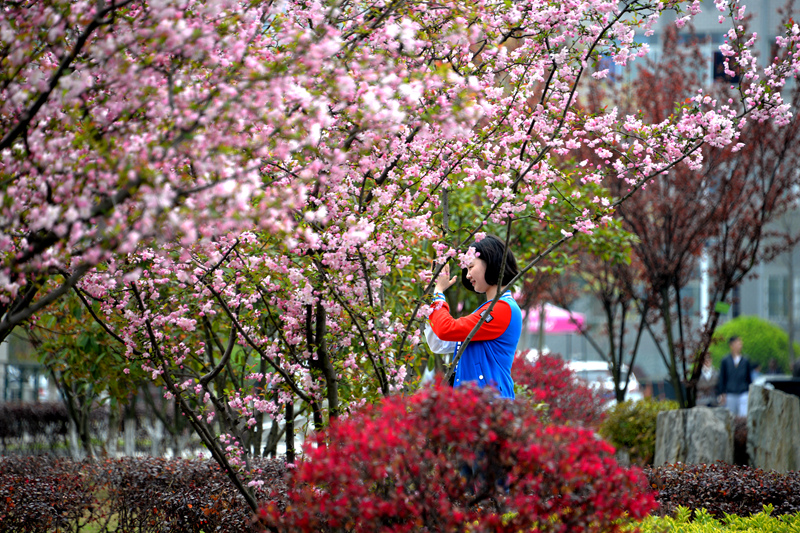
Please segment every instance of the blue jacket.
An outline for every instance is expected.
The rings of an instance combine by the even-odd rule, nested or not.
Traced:
[[[521,312],[511,293],[506,291],[492,310],[492,315],[481,327],[476,335],[467,346],[456,367],[454,386],[459,386],[469,382],[476,382],[479,386],[492,385],[498,389],[501,397],[515,399],[514,383],[511,377],[511,368],[522,329],[522,319]],[[455,351],[491,302],[486,302],[467,317],[455,320],[451,317],[446,302],[431,315],[431,327],[438,337],[446,341],[458,341]]]

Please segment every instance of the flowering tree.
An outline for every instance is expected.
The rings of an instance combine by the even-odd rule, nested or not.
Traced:
[[[795,148],[799,123],[794,116],[779,129],[769,122],[754,121],[743,126],[741,136],[749,141],[744,145],[716,149],[704,145],[701,166],[696,169],[678,166],[640,192],[615,211],[623,231],[633,235],[632,253],[600,256],[578,251],[573,255],[580,258],[578,269],[570,269],[570,278],[584,281],[584,290],[602,305],[609,349],[602,348],[587,329],[580,331],[601,356],[608,361],[616,384],[618,401],[623,399],[628,377],[622,370],[623,363],[632,369],[643,333],[652,334],[682,404],[694,405],[694,388],[720,315],[715,304],[730,299],[732,290],[742,282],[757,263],[773,259],[798,240],[797,231],[776,223],[797,200],[797,180],[794,172],[800,152]],[[707,63],[698,41],[680,39],[675,30],[667,32],[663,40],[663,54],[659,60],[646,62],[619,105],[628,112],[635,110],[653,121],[666,120],[674,111],[675,99],[688,98],[700,83]],[[701,321],[682,292],[689,281],[696,279],[702,254],[706,254],[711,267],[708,273],[713,282],[707,321]],[[730,100],[740,88],[720,81],[706,88],[709,99]],[[587,105],[597,108],[609,99],[608,88],[595,87]],[[628,193],[627,185],[612,179],[607,184],[618,196]],[[800,95],[794,88],[785,95],[795,109]],[[594,153],[585,153],[593,164],[602,163]],[[626,344],[629,326],[635,338]],[[561,305],[569,308],[569,301],[557,301]]]
[[[720,317],[717,303],[729,301],[733,289],[738,286],[758,263],[774,259],[800,238],[798,232],[775,223],[797,202],[797,168],[800,152],[797,148],[800,120],[794,116],[779,129],[772,123],[754,121],[743,126],[742,135],[749,141],[743,146],[731,146],[718,150],[705,149],[701,167],[691,173],[686,168],[676,168],[617,210],[625,228],[638,237],[633,247],[644,288],[631,292],[643,313],[639,330],[650,325],[645,320],[647,309],[651,306],[663,326],[664,349],[661,353],[681,406],[694,406],[695,387]],[[690,46],[687,52],[680,52],[677,35],[664,44],[671,60],[655,65],[636,81],[636,105],[655,120],[666,117],[671,111],[670,101],[677,95],[687,95],[696,80]],[[695,277],[703,253],[708,258],[711,289],[705,321],[691,313],[681,291]],[[717,82],[710,97],[728,100],[737,89]],[[793,87],[786,98],[795,108],[800,102],[800,91]],[[663,200],[657,205],[652,202],[655,198]]]
[[[98,323],[93,322],[77,297],[69,294],[48,308],[48,313],[39,320],[35,329],[29,332],[28,336],[42,363],[55,383],[76,431],[81,447],[88,457],[95,456],[96,448],[92,442],[91,423],[93,418],[97,419],[97,410],[105,404],[108,408],[108,430],[106,442],[101,443],[103,456],[115,449],[122,405],[137,392],[138,385],[150,383],[147,376],[135,366],[127,376],[122,374],[124,368],[129,366],[124,356],[124,347],[103,331]]]
[[[162,384],[255,509],[257,502],[236,469],[246,469],[251,448],[247,444],[265,415],[279,420],[299,402],[318,427],[353,406],[402,388],[427,307],[420,294],[429,290],[417,277],[433,255],[439,268],[494,223],[511,239],[519,219],[539,221],[542,244],[529,252],[520,276],[577,233],[590,234],[609,220],[611,209],[674,166],[700,167],[704,146],[725,147],[739,142],[739,132],[751,119],[785,124],[790,113],[779,92],[797,66],[798,27],[791,23],[777,44],[788,51],[778,63],[760,66],[749,50],[756,37],[734,27],[722,52],[746,74],[740,95],[727,103],[694,93],[671,117],[649,124],[643,116],[622,116],[614,106],[592,115],[575,106],[579,93],[608,74],[592,66],[605,57],[624,67],[648,49],[634,40],[637,32],[651,33],[663,10],[678,10],[682,25],[700,10],[699,2],[602,1],[444,2],[345,0],[289,1],[188,0],[144,1],[2,1],[0,28],[0,155],[2,162],[0,338],[73,288],[85,299],[96,320],[124,346],[128,357]],[[481,204],[462,240],[451,240],[441,207],[448,190],[479,188]],[[566,173],[553,161],[587,147],[602,159],[598,165],[580,163]],[[597,185],[607,178],[626,185],[616,199],[597,193]],[[744,14],[740,5],[719,0],[716,7],[736,24]]]

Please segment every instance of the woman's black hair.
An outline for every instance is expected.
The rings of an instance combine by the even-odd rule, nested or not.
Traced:
[[[485,238],[470,245],[479,254],[478,258],[483,260],[486,264],[485,280],[487,284],[506,286],[518,273],[518,267],[514,256],[509,248],[506,252],[506,261],[502,283],[498,283],[500,275],[500,269],[502,265],[503,251],[505,247],[505,242],[497,237],[492,235],[487,235]],[[467,270],[465,267],[462,271],[461,282],[470,291],[475,292],[473,285],[467,278]]]

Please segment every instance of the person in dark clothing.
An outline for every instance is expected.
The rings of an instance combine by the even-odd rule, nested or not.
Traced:
[[[701,374],[696,386],[696,405],[706,407],[717,407],[717,388],[719,377],[719,373],[712,365],[711,357],[707,356],[704,361]]]
[[[717,385],[717,392],[720,397],[719,401],[720,405],[724,404],[735,416],[746,416],[749,386],[752,382],[752,375],[755,367],[747,358],[742,355],[742,341],[740,337],[734,336],[728,340],[730,353],[722,360]]]
[[[783,374],[783,373],[778,362],[776,358],[771,358],[768,363],[766,371],[765,370],[764,375],[779,375]]]

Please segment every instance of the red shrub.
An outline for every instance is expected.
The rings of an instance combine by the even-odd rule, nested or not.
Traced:
[[[91,471],[91,464],[46,456],[28,456],[0,458],[0,530],[33,533],[72,530],[91,521],[87,516],[96,503],[93,493],[94,489],[92,483],[87,481],[85,473]]]
[[[694,512],[702,508],[708,511],[711,515],[721,519],[727,515],[751,516],[762,511],[765,504],[773,505],[772,516],[793,515],[800,513],[800,471],[791,471],[782,473],[743,466],[729,465],[720,461],[712,464],[689,465],[680,463],[645,469],[646,477],[653,488],[657,489],[656,497],[659,507],[655,514],[662,515],[676,515],[678,507],[685,507]]]
[[[574,373],[567,367],[566,362],[557,355],[545,354],[538,357],[534,363],[529,362],[523,353],[516,356],[512,368],[512,376],[516,384],[524,387],[533,401],[546,403],[549,407],[548,413],[552,423],[563,424],[577,424],[592,428],[598,427],[603,417],[603,400],[598,393],[576,378]]]
[[[543,425],[528,402],[513,402],[496,398],[496,391],[434,386],[410,397],[395,396],[350,418],[333,424],[326,433],[307,445],[305,458],[290,477],[285,512],[272,502],[260,510],[261,522],[272,531],[315,532],[489,531],[493,532],[560,531],[613,532],[621,529],[615,521],[627,515],[631,519],[641,518],[655,507],[655,501],[639,470],[621,468],[613,457],[613,449],[584,428]],[[472,484],[460,473],[466,465],[473,465],[479,473]]]
[[[221,469],[213,460],[192,460],[145,457],[109,460],[102,464],[108,497],[107,506],[117,512],[118,531],[134,531],[138,533],[185,532],[197,533],[201,531],[227,533],[244,533],[254,531],[252,511]],[[258,466],[262,467],[267,482],[275,481],[274,488],[279,488],[283,468],[283,463],[260,460]]]

